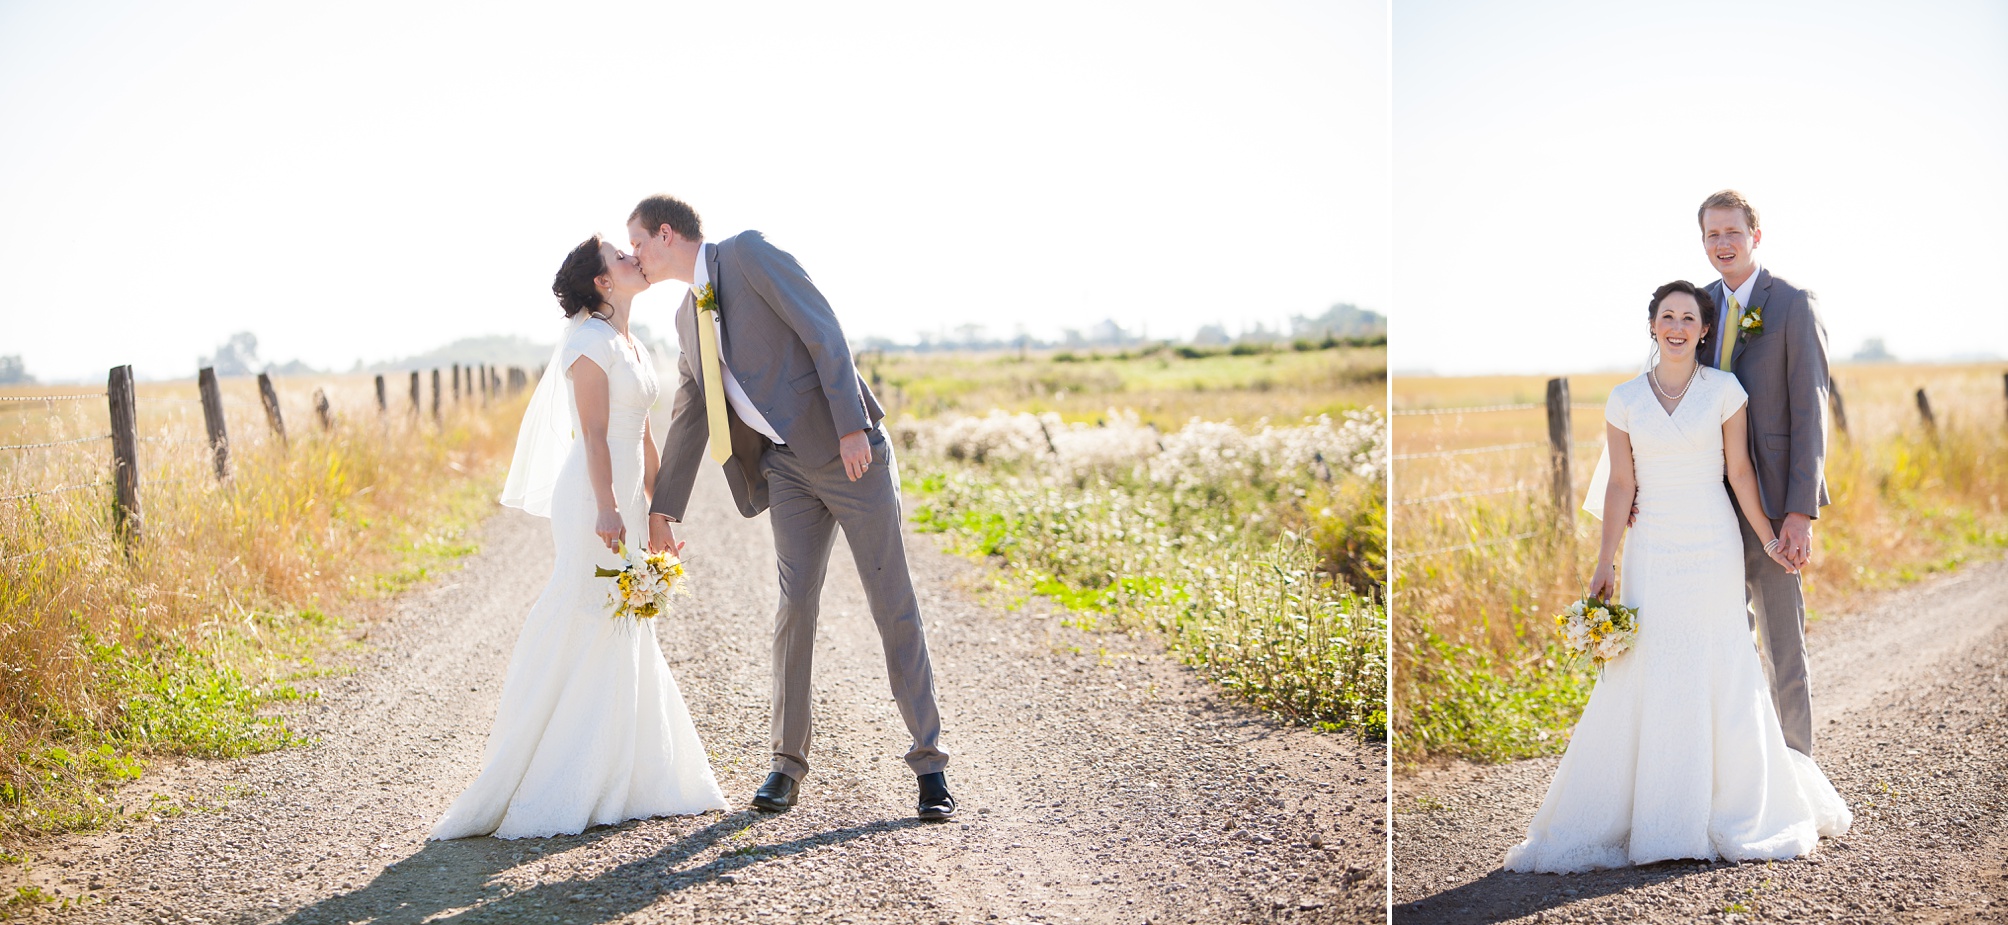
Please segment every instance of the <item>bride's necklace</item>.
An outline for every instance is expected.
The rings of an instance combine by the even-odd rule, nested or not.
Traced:
[[[1700,364],[1697,360],[1687,381],[1683,385],[1679,393],[1669,393],[1660,383],[1657,373],[1657,367],[1648,372],[1648,377],[1656,391],[1668,400],[1677,402],[1691,387],[1699,373]]]
[[[616,331],[617,335],[628,345],[627,352],[633,355],[636,360],[640,361],[640,353],[638,343],[630,334]],[[604,314],[596,311],[590,313],[592,317],[596,318],[611,325],[612,312]]]

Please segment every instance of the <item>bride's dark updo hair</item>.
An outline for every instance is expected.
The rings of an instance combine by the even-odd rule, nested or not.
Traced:
[[[595,234],[568,253],[555,276],[552,290],[568,319],[582,311],[591,312],[603,306],[604,300],[595,284],[595,279],[609,272],[600,248],[604,242],[601,235]]]
[[[1710,362],[1707,358],[1716,356],[1719,345],[1716,317],[1716,307],[1712,299],[1705,290],[1685,280],[1676,280],[1658,287],[1654,292],[1648,310],[1649,325],[1656,317],[1658,310],[1666,297],[1675,293],[1685,293],[1694,298],[1699,308],[1706,333],[1696,348],[1696,356],[1702,358],[1705,366]]]

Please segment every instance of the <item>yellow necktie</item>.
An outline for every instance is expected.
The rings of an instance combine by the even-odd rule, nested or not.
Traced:
[[[1725,319],[1727,329],[1720,338],[1720,347],[1718,368],[1725,371],[1730,371],[1733,349],[1740,330],[1741,307],[1734,294],[1729,293],[1729,310]]]
[[[726,402],[721,372],[716,324],[713,313],[700,310],[695,312],[707,419],[709,432],[709,455],[721,465],[730,458],[732,452],[726,414]]]

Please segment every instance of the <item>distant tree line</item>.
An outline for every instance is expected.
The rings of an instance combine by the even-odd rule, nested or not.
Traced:
[[[964,324],[951,329],[919,332],[913,342],[903,342],[884,337],[866,337],[857,344],[859,349],[892,352],[925,352],[948,350],[1060,349],[1064,350],[1141,348],[1151,344],[1177,344],[1181,341],[1149,338],[1147,329],[1132,330],[1109,318],[1086,328],[1062,328],[1061,337],[1053,341],[1022,333],[1009,337],[994,336],[984,324]],[[1231,335],[1223,322],[1205,325],[1185,344],[1194,348],[1229,348],[1239,345],[1287,346],[1300,343],[1369,342],[1378,337],[1385,341],[1386,317],[1349,303],[1337,303],[1318,316],[1293,315],[1286,326],[1272,329],[1262,322]]]

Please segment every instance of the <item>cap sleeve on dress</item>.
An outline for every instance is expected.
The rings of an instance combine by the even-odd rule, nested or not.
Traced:
[[[1725,423],[1748,402],[1748,396],[1737,377],[1732,374],[1711,369],[1707,372],[1715,373],[1725,380],[1724,386],[1719,390],[1721,395],[1720,414],[1720,423]]]
[[[597,319],[591,319],[580,325],[567,340],[561,360],[561,365],[568,378],[576,360],[583,357],[591,360],[605,372],[611,371],[615,357],[614,333],[610,327]]]
[[[1626,383],[1612,389],[1605,406],[1605,421],[1622,432],[1629,433],[1629,408],[1624,396]]]

